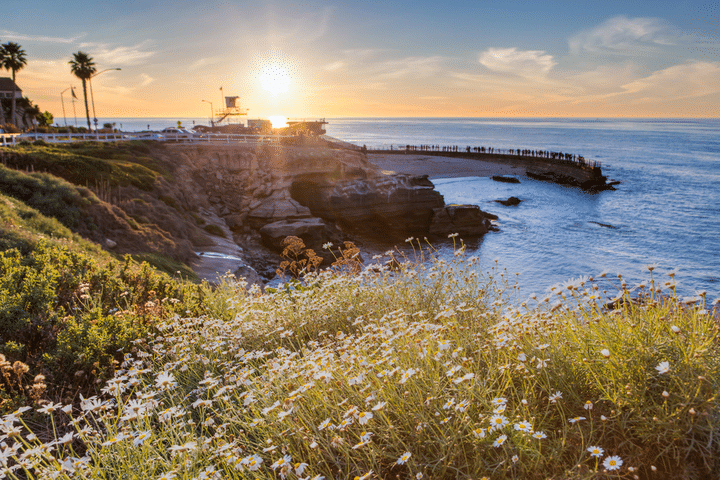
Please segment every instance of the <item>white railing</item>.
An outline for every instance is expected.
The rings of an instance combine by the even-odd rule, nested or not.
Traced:
[[[165,141],[173,141],[186,143],[203,144],[233,144],[237,143],[248,144],[279,144],[281,136],[275,135],[258,135],[236,134],[219,134],[215,133],[209,134],[197,134],[191,135],[177,133],[177,134],[168,133],[161,135],[165,138],[158,140]]]
[[[16,138],[22,134],[10,133],[0,133],[0,146],[4,146],[15,145],[16,143]],[[17,140],[18,143],[21,140]]]
[[[31,141],[42,140],[48,143],[68,143],[80,141],[88,141],[109,142],[139,140],[164,141],[200,144],[235,144],[239,143],[251,145],[264,144],[279,144],[281,136],[273,135],[218,134],[197,134],[167,133],[161,134],[144,132],[146,133],[34,133],[12,134],[0,134],[0,146],[13,146],[23,141]]]
[[[0,134],[0,146],[5,146],[16,145],[23,141],[27,141],[32,142],[38,140],[42,140],[48,143],[68,143],[78,141],[96,141],[105,142],[125,140],[123,133],[23,133],[21,134]]]

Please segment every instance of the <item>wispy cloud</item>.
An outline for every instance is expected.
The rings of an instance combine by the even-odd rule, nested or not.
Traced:
[[[72,37],[55,37],[40,35],[33,35],[21,34],[6,30],[0,32],[0,36],[4,39],[16,41],[41,42],[51,43],[68,44],[75,43],[86,36],[86,33],[82,33]]]
[[[589,52],[627,55],[631,55],[641,51],[651,51],[663,46],[677,45],[681,40],[681,35],[678,29],[668,22],[659,18],[634,18],[630,19],[624,16],[618,16],[609,19],[602,24],[593,29],[581,32],[569,39],[569,47],[572,53]]]
[[[153,82],[155,80],[150,75],[143,73],[141,74],[140,75],[141,81],[139,86],[142,87],[146,86]]]
[[[224,60],[223,57],[214,57],[202,58],[195,61],[188,67],[189,70],[193,70],[203,68],[210,65],[214,65],[219,63]]]
[[[668,100],[669,99],[684,99],[702,96],[720,92],[720,64],[713,62],[695,62],[687,64],[678,65],[657,71],[646,77],[621,86],[626,94],[637,94],[647,98]]]
[[[80,44],[80,48],[88,48],[96,64],[110,64],[120,66],[138,65],[158,53],[147,49],[149,41],[146,41],[139,44],[131,46],[112,46],[104,44],[98,44],[88,43]]]
[[[529,78],[544,77],[556,64],[552,56],[543,51],[531,50],[522,51],[514,47],[511,48],[490,48],[480,54],[479,61],[482,65],[494,72],[507,73]]]
[[[388,51],[384,49],[376,49],[368,48],[366,49],[348,49],[341,51],[345,56],[351,58],[358,58],[358,59],[374,57],[381,53]]]
[[[341,61],[336,61],[331,63],[324,66],[324,70],[332,72],[342,69],[346,64],[345,62]]]
[[[392,79],[427,77],[431,76],[442,70],[442,64],[445,59],[440,56],[433,56],[429,57],[409,57],[382,62],[374,66],[377,78]]]

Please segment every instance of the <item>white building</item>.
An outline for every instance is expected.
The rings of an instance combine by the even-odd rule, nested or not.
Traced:
[[[0,77],[0,99],[5,98],[12,98],[14,94],[15,98],[22,98],[22,91],[11,78],[7,77]]]

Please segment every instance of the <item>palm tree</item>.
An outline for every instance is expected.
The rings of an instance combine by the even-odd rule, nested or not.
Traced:
[[[71,71],[74,75],[82,80],[83,89],[87,120],[88,130],[92,130],[89,114],[89,110],[87,96],[87,81],[96,71],[95,65],[93,59],[88,54],[81,51],[73,54],[74,59],[69,62],[71,66]]]
[[[24,67],[27,63],[26,54],[19,44],[13,42],[9,42],[2,45],[4,52],[2,56],[2,67],[8,70],[12,70],[12,79],[14,83],[16,80],[16,72]],[[13,92],[11,107],[11,117],[13,124],[15,120],[15,110],[16,104],[15,95]]]

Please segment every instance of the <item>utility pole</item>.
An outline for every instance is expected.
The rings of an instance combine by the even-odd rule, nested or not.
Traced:
[[[208,103],[210,104],[210,108],[211,114],[210,119],[211,127],[214,127],[214,113],[213,106],[212,102],[204,100],[200,100],[203,102]]]

